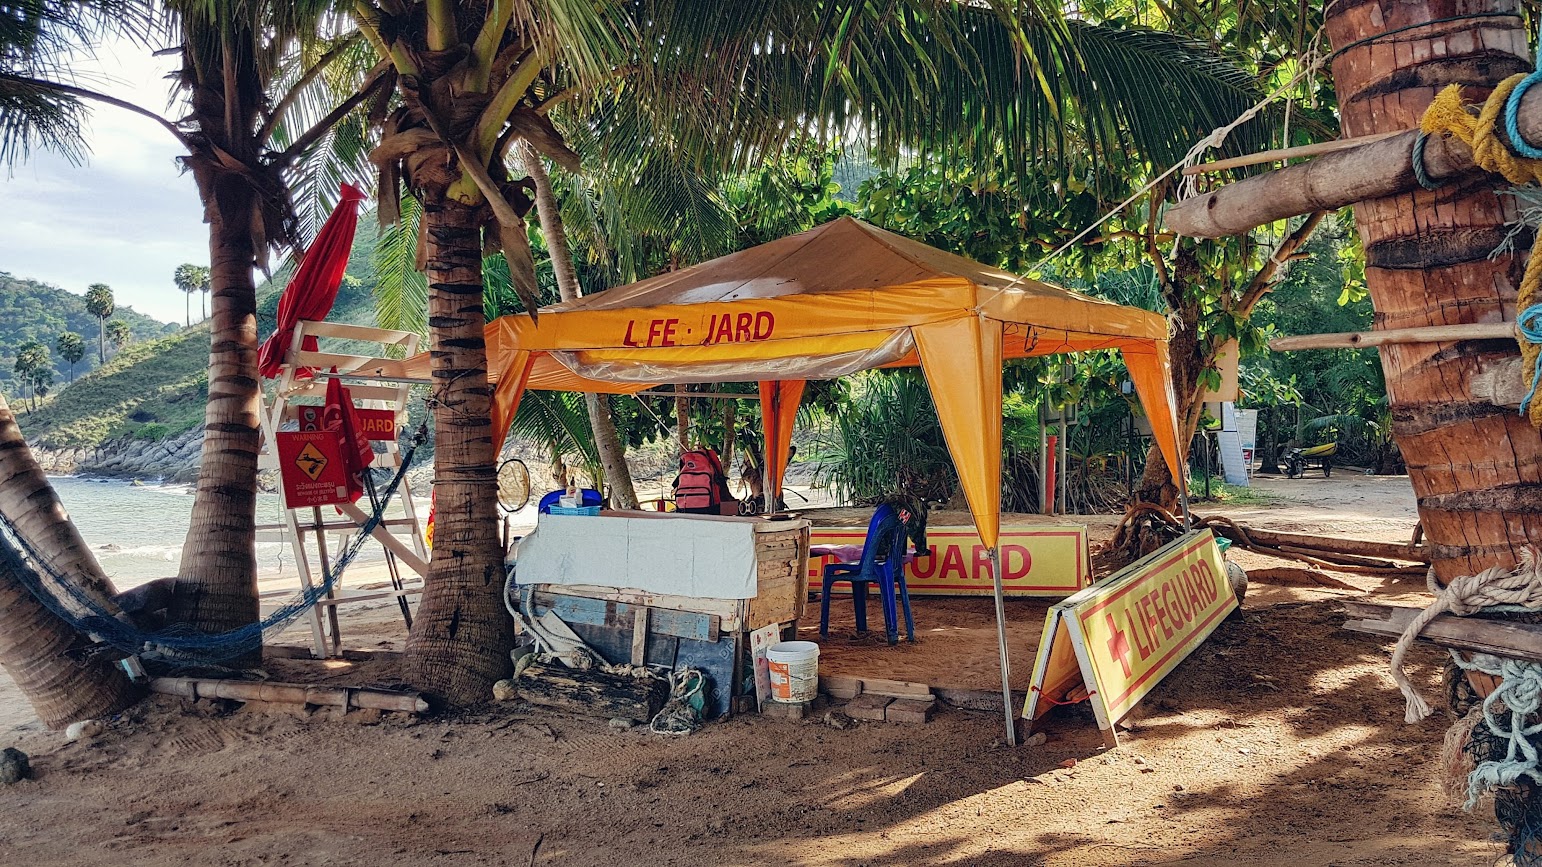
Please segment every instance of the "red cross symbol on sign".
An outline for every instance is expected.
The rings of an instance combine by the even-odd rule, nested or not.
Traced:
[[[1124,676],[1129,677],[1132,672],[1130,662],[1130,646],[1124,631],[1119,629],[1112,614],[1105,614],[1107,626],[1111,635],[1107,642],[1109,652],[1118,660],[1122,667]]]

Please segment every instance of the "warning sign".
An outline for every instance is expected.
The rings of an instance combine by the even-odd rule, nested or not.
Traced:
[[[1123,717],[1214,630],[1225,616],[1238,607],[1227,580],[1224,563],[1210,529],[1189,533],[1100,582],[1053,606],[1048,613],[1023,716],[1031,722],[1080,686],[1089,694],[1100,727],[1110,743],[1117,743],[1112,726]],[[1069,661],[1073,651],[1076,667],[1072,677]]]
[[[317,480],[324,471],[329,461],[325,455],[318,449],[314,443],[306,443],[294,462],[298,468],[308,476],[313,481]]]
[[[337,433],[330,431],[278,432],[277,445],[285,506],[290,509],[333,504],[349,501],[346,470]]]
[[[1085,587],[1091,579],[1087,528],[1081,524],[1002,528],[999,541],[1004,595],[1023,597],[1065,597]],[[907,588],[912,595],[993,595],[993,585],[987,549],[972,526],[943,526],[928,528],[927,541],[932,553],[915,559],[906,569]],[[851,546],[855,561],[866,538],[866,528],[815,528],[811,532],[811,546]],[[838,556],[826,556],[809,560],[809,581],[818,587],[825,564],[842,561]]]

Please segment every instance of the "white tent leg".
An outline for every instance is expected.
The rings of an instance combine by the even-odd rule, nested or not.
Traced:
[[[1000,661],[1007,744],[1015,747],[1017,743],[1012,696],[1010,685],[1010,661],[1007,640],[1004,607],[1004,594],[1000,566],[999,547],[992,547],[988,552],[992,575]]]

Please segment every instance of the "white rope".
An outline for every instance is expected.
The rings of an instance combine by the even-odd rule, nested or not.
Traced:
[[[1447,612],[1460,616],[1469,616],[1492,606],[1510,605],[1528,609],[1542,609],[1542,569],[1536,549],[1528,548],[1520,553],[1520,562],[1513,570],[1502,567],[1493,567],[1473,575],[1458,577],[1437,592],[1435,601],[1410,622],[1398,640],[1391,658],[1391,676],[1405,698],[1405,721],[1411,723],[1426,719],[1433,711],[1410,681],[1404,670],[1404,659],[1417,638],[1427,625],[1438,616]]]
[[[1482,706],[1483,722],[1495,736],[1504,739],[1507,744],[1505,759],[1479,762],[1469,774],[1466,809],[1471,811],[1483,794],[1515,783],[1525,776],[1542,783],[1542,773],[1538,769],[1539,753],[1531,739],[1542,732],[1542,722],[1527,727],[1524,720],[1542,708],[1542,666],[1535,662],[1500,657],[1477,652],[1469,662],[1453,651],[1451,655],[1458,666],[1466,671],[1477,670],[1499,679],[1499,684],[1485,699]],[[1508,716],[1509,726],[1503,725],[1502,716]]]

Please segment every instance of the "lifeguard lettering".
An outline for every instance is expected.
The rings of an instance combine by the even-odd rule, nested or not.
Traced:
[[[991,583],[989,549],[982,544],[977,543],[969,547],[968,570],[965,565],[964,545],[950,544],[946,546],[933,544],[933,554],[916,558],[909,567],[908,575],[913,579],[939,579]],[[1000,548],[1003,581],[1012,581],[1027,577],[1032,567],[1032,554],[1025,546],[1016,544],[1002,544]]]
[[[714,314],[709,317],[708,336],[705,343],[709,345],[722,343],[759,341],[769,339],[774,331],[775,322],[773,314],[767,311],[761,311],[753,314],[748,312],[721,314]]]
[[[1185,636],[1187,628],[1201,612],[1206,612],[1219,596],[1214,570],[1208,562],[1202,560],[1188,565],[1178,573],[1160,579],[1154,587],[1120,608],[1124,622],[1120,625],[1111,614],[1105,614],[1106,624],[1110,633],[1107,643],[1110,656],[1118,660],[1126,676],[1131,674],[1131,650],[1144,662],[1162,650],[1176,635]]]
[[[646,338],[642,343],[634,333],[634,328],[638,325],[638,320],[630,320],[627,325],[626,332],[623,338],[623,345],[634,347],[674,346],[678,345],[676,331],[679,321],[676,317],[665,319],[653,319],[648,321]]]

